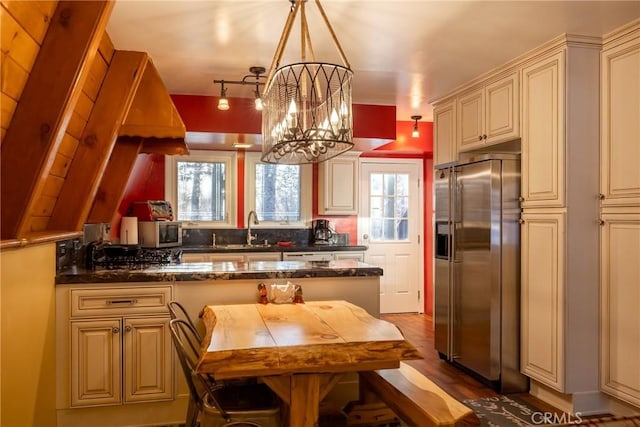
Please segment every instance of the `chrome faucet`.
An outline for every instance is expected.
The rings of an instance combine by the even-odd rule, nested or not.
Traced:
[[[254,225],[258,225],[259,223],[257,216],[254,210],[252,210],[248,213],[247,222],[247,236],[246,243],[247,245],[251,245],[253,240],[257,239],[257,235],[252,235],[251,232],[251,218],[253,214],[254,221]]]

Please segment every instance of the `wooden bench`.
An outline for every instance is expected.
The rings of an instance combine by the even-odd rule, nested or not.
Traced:
[[[399,368],[364,372],[360,373],[361,404],[365,405],[370,404],[377,399],[383,402],[403,421],[408,425],[421,427],[432,426],[450,426],[479,425],[479,420],[472,410],[451,396],[434,383],[408,364],[401,362]]]

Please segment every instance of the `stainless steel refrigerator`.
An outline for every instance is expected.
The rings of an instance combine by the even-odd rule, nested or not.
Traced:
[[[520,296],[520,232],[519,228],[520,164],[519,156],[511,154],[472,156],[463,161],[437,166],[434,174],[435,190],[435,315],[435,346],[441,357],[471,372],[504,393],[528,390],[528,380],[519,370]]]

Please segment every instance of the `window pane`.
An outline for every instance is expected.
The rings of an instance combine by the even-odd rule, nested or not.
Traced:
[[[382,188],[383,190],[382,181],[382,174],[374,174],[376,173],[370,175],[370,194],[375,196],[379,196],[383,195],[383,193]]]
[[[301,217],[301,171],[299,165],[256,164],[255,175],[256,173],[256,201],[255,199],[256,212],[259,220],[270,221],[291,222],[300,221]]]
[[[394,198],[392,197],[385,197],[384,200],[384,212],[383,216],[387,218],[393,218],[394,216]]]
[[[384,191],[385,195],[390,196],[396,195],[395,194],[395,179],[396,175],[394,174],[390,175],[385,173],[384,178]]]
[[[397,195],[400,196],[408,196],[409,180],[409,175],[407,174],[398,174],[397,177]]]
[[[371,219],[370,222],[370,239],[375,241],[379,241],[382,240],[382,220],[380,219]]]
[[[382,216],[382,197],[371,197],[370,206],[371,204],[370,210],[371,208],[370,217],[375,218],[383,217]]]
[[[178,220],[185,221],[222,221],[225,217],[225,164],[216,162],[177,162],[177,178]]]
[[[384,220],[383,239],[386,240],[394,240],[395,238],[395,221],[392,219],[386,219]]]

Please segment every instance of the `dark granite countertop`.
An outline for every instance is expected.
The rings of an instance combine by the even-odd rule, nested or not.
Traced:
[[[180,248],[185,253],[222,253],[245,252],[320,252],[359,251],[366,251],[369,247],[362,245],[303,245],[286,246],[270,245],[253,245],[249,246],[245,245],[220,245],[218,246],[183,246]]]
[[[381,268],[353,260],[339,260],[326,262],[280,261],[232,262],[204,262],[172,264],[160,266],[151,266],[139,269],[116,269],[112,270],[102,269],[90,270],[75,268],[58,273],[56,277],[56,284],[114,283],[123,282],[168,282],[226,280],[257,279],[302,278],[335,277],[363,277],[380,276],[384,273]]]

